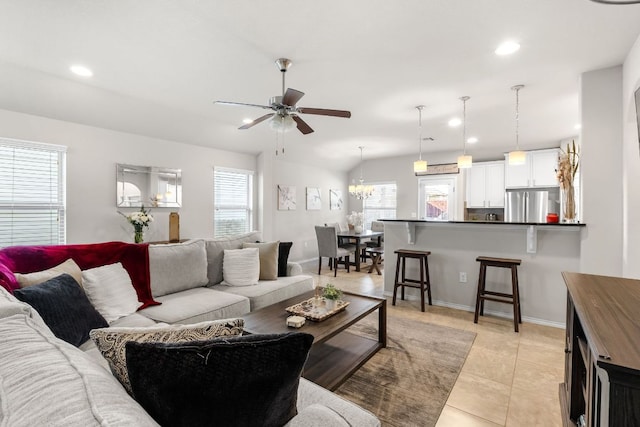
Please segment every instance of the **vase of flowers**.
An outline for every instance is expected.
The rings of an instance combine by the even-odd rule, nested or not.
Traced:
[[[579,164],[579,149],[576,145],[574,140],[572,143],[567,145],[566,150],[561,149],[558,161],[558,169],[556,169],[557,177],[562,192],[563,216],[565,222],[577,222],[575,194],[575,187],[574,183]]]
[[[322,294],[325,300],[327,310],[330,311],[335,309],[337,302],[341,299],[343,294],[341,290],[336,288],[333,284],[329,283],[324,287]]]
[[[360,233],[364,230],[363,229],[364,216],[362,212],[358,212],[352,211],[350,215],[347,216],[347,220],[349,224],[353,225],[354,230],[356,233]]]
[[[149,224],[153,221],[153,217],[150,213],[150,210],[145,209],[144,205],[142,205],[139,211],[133,212],[127,215],[126,215],[121,212],[117,212],[126,218],[129,223],[134,227],[134,239],[135,243],[143,243],[144,239],[144,229],[149,227]]]

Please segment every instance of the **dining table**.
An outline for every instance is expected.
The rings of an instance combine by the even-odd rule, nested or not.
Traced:
[[[350,264],[355,266],[357,272],[360,272],[361,255],[363,239],[378,238],[378,246],[380,246],[380,240],[385,233],[382,231],[362,230],[364,231],[358,233],[353,230],[349,230],[347,231],[338,231],[337,236],[340,242],[345,242],[354,243],[356,247],[356,254],[354,262]]]

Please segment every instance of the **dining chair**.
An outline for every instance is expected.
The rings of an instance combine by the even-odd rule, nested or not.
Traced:
[[[366,251],[367,248],[382,248],[384,245],[384,235],[372,238],[368,241],[364,242],[364,246],[362,250],[361,256],[365,262],[368,257],[368,253]],[[371,226],[371,231],[384,231],[384,223],[381,221],[372,221]]]
[[[323,257],[328,257],[332,262],[329,267],[334,269],[334,277],[337,277],[337,268],[339,263],[346,265],[347,272],[350,272],[349,263],[351,254],[355,254],[355,245],[345,245],[339,246],[336,227],[332,226],[315,226],[316,236],[317,236],[319,263],[318,274],[321,274],[322,260]],[[343,257],[345,261],[341,261]]]

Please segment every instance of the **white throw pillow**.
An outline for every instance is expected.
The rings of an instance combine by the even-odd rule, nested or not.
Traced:
[[[260,271],[259,248],[245,248],[247,249],[224,250],[223,267],[223,276],[224,280],[221,284],[231,286],[248,286],[257,284],[259,279]]]
[[[85,292],[90,302],[109,324],[120,318],[134,313],[142,305],[139,301],[128,272],[124,268],[121,263],[116,263],[82,271],[82,279]]]
[[[62,274],[66,273],[72,276],[82,288],[82,276],[81,269],[74,260],[70,258],[58,265],[46,270],[26,274],[16,273],[14,274],[21,288],[27,287],[46,282],[47,281]]]

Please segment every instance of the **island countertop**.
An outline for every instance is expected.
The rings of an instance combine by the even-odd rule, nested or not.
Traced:
[[[584,227],[587,225],[583,223],[571,223],[561,222],[557,223],[537,222],[516,222],[494,221],[469,220],[465,221],[442,221],[432,220],[410,219],[381,219],[378,221],[389,222],[405,222],[414,223],[437,224],[478,224],[501,225],[539,226],[551,226],[556,227],[560,226],[565,227]]]

